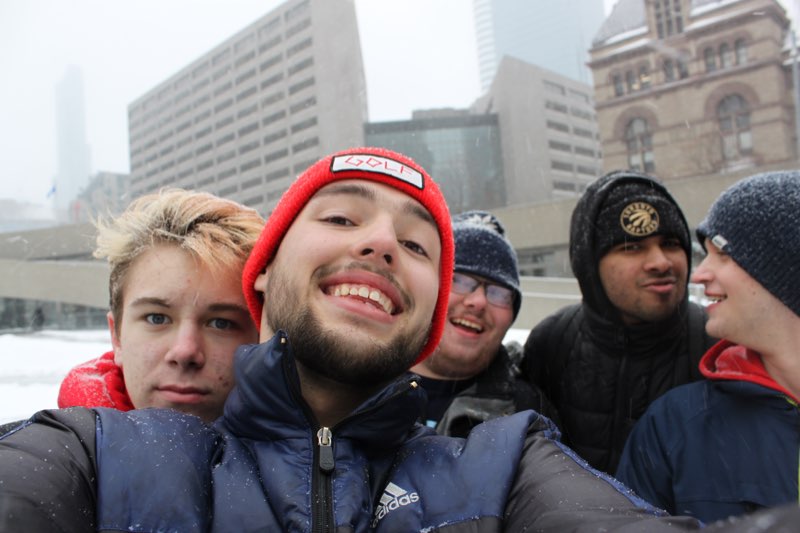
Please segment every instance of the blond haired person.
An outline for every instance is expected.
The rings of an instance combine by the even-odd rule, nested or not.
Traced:
[[[136,199],[121,216],[101,219],[96,222],[98,233],[95,257],[106,259],[110,266],[108,323],[114,350],[72,369],[61,385],[58,402],[60,407],[110,407],[122,410],[149,407],[173,408],[212,421],[221,415],[224,402],[233,385],[233,353],[239,345],[258,341],[258,333],[250,317],[241,289],[241,275],[244,263],[265,223],[255,210],[207,193],[170,189]]]

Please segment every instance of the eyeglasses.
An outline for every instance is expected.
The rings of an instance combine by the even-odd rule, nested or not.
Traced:
[[[452,281],[452,291],[458,294],[464,295],[468,295],[474,292],[477,288],[483,286],[487,302],[497,307],[508,308],[512,308],[514,301],[514,294],[512,290],[497,284],[477,279],[471,276],[454,271]]]

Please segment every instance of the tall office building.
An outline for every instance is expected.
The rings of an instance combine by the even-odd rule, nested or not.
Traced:
[[[591,86],[511,57],[504,57],[489,91],[472,106],[473,112],[481,114],[497,114],[502,148],[504,181],[507,205],[543,201],[580,195],[588,184],[600,175],[602,156]]]
[[[56,103],[57,165],[53,194],[57,220],[74,222],[74,215],[69,208],[84,186],[88,183],[91,171],[90,164],[90,150],[87,140],[84,90],[82,73],[78,67],[70,66],[66,71],[64,77],[57,83],[55,95]]]
[[[205,190],[250,205],[266,215],[296,176],[325,154],[345,147],[363,145],[363,125],[367,117],[366,90],[354,4],[353,0],[289,0],[199,58],[131,104],[128,109],[131,158],[131,192],[134,197],[168,186]]]
[[[511,56],[581,82],[591,84],[591,75],[586,65],[589,58],[588,53],[594,35],[604,20],[603,0],[473,0],[481,88],[484,92],[489,87],[503,56]]]

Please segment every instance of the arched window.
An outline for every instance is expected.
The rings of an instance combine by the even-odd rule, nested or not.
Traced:
[[[663,59],[663,70],[665,82],[670,82],[675,80],[675,70],[673,61],[670,59]]]
[[[752,137],[750,127],[750,117],[748,105],[744,99],[738,93],[724,97],[717,106],[717,114],[722,141],[722,152],[724,160],[734,160],[748,154],[752,151]]]
[[[744,39],[737,39],[734,44],[735,52],[736,64],[739,65],[747,63],[747,45]]]
[[[631,170],[650,172],[654,171],[654,163],[652,145],[652,137],[649,131],[647,122],[641,118],[634,118],[629,122],[625,132],[625,137],[628,155],[628,165]]]
[[[734,65],[734,57],[733,52],[730,47],[727,43],[722,43],[719,48],[720,64],[720,68],[728,68]]]
[[[716,55],[714,49],[709,47],[704,50],[704,56],[706,71],[708,72],[712,72],[716,70]]]

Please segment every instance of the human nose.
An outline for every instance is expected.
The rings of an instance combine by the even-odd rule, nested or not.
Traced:
[[[651,246],[648,251],[645,264],[644,266],[645,270],[652,271],[663,272],[669,270],[672,266],[672,262],[665,252],[660,246]]]
[[[465,295],[462,301],[465,306],[478,309],[485,308],[487,304],[486,285],[483,283],[479,283],[471,292]]]
[[[709,283],[712,279],[712,273],[707,264],[707,258],[705,258],[695,269],[691,275],[690,279],[691,283],[705,284]]]
[[[166,359],[169,364],[179,366],[185,368],[198,368],[204,365],[205,359],[201,334],[197,326],[193,324],[185,324],[178,328],[176,336],[173,343],[168,350]]]
[[[363,237],[357,244],[357,254],[360,258],[376,260],[387,266],[391,266],[394,262],[397,254],[398,238],[392,221],[387,218],[378,218],[366,227]]]

